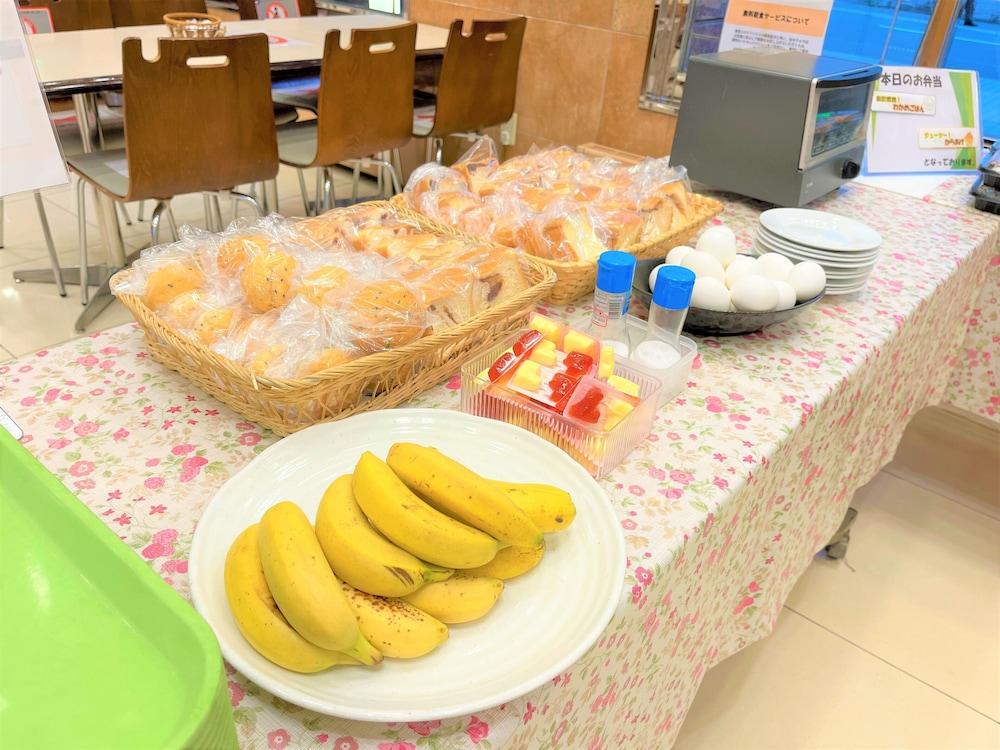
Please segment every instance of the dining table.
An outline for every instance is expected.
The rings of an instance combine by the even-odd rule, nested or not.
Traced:
[[[140,38],[145,58],[156,59],[158,39],[170,36],[165,24],[94,29],[29,35],[27,40],[40,86],[48,98],[71,97],[84,152],[91,153],[95,147],[96,106],[93,94],[120,91],[122,87],[122,42],[130,38]],[[271,19],[226,21],[223,25],[226,35],[267,34],[272,81],[315,75],[320,72],[326,33],[339,28],[343,45],[349,44],[350,30],[394,26],[407,21],[397,17],[375,13],[361,13]],[[97,191],[96,210],[101,238],[107,253],[106,262],[89,268],[85,273],[77,268],[64,268],[62,274],[65,283],[78,284],[82,275],[98,287],[77,322],[76,330],[82,332],[112,299],[107,281],[112,274],[129,263],[120,231],[114,200],[102,191]],[[417,24],[416,51],[417,58],[442,55],[447,42],[448,29],[426,24]],[[15,279],[20,282],[56,282],[51,269],[15,271]]]
[[[1000,423],[995,357],[1000,339],[1000,218],[963,206],[958,197],[972,181],[963,175],[963,184],[923,198],[852,182],[810,206],[867,223],[882,236],[881,254],[865,289],[845,296],[827,296],[786,321],[743,336],[698,337],[699,352],[683,392],[658,410],[651,432],[623,463],[600,480],[626,544],[627,560],[620,601],[606,630],[578,662],[526,695],[468,716],[387,724],[351,721],[297,707],[266,692],[233,668],[227,668],[228,690],[241,746],[272,750],[288,747],[381,750],[488,748],[592,750],[671,747],[707,670],[772,631],[792,586],[842,523],[854,493],[890,461],[910,417],[927,406],[950,402]],[[128,324],[17,358],[0,366],[0,405],[24,432],[23,444],[182,596],[189,596],[188,558],[197,521],[219,487],[279,437],[219,403],[153,358],[137,325]],[[720,220],[734,230],[740,247],[748,251],[764,204],[729,194],[712,194],[725,204]],[[458,373],[408,404],[443,409],[460,408]],[[585,325],[592,307],[589,297],[570,306],[543,305],[542,311],[574,325]],[[469,662],[469,681],[476,681],[476,664]]]

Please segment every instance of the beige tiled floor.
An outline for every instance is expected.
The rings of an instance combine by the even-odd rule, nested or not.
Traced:
[[[1000,750],[1000,436],[994,427],[953,425],[945,440],[943,423],[918,419],[908,431],[897,460],[854,496],[859,513],[846,561],[817,559],[797,584],[773,635],[711,669],[683,726],[677,746],[681,750],[749,750],[805,748],[870,749]],[[30,195],[6,200],[5,247],[0,249],[0,361],[73,338],[73,321],[81,310],[75,286],[61,299],[50,284],[14,284],[10,272],[19,268],[48,266],[46,252]],[[76,217],[69,187],[45,191],[44,199],[61,263],[77,263]],[[279,176],[279,209],[289,217],[303,213],[295,173],[284,168]],[[178,223],[203,224],[201,196],[182,196],[173,203]],[[126,244],[137,249],[148,240],[148,222],[122,228]],[[116,303],[97,319],[94,330],[128,321],[128,313]],[[101,256],[96,222],[91,215],[89,233],[92,262]],[[979,482],[957,481],[956,465],[963,475],[980,471]],[[346,173],[337,180],[338,195],[349,195]],[[974,436],[975,445],[961,444],[961,436]],[[135,222],[136,205],[128,207]]]
[[[855,494],[852,504],[859,512],[844,561],[817,558],[796,585],[779,619],[775,633],[715,667],[708,674],[681,730],[677,750],[784,750],[792,748],[982,750],[1000,749],[1000,430],[933,408],[918,415],[909,427],[895,461]],[[976,486],[984,488],[982,496],[965,495],[945,481],[956,462],[971,454],[983,455]],[[934,460],[915,449],[935,445]],[[945,443],[942,431],[965,436]],[[919,454],[920,465],[908,460]]]

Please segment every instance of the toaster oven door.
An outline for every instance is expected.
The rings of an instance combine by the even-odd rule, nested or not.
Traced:
[[[876,68],[857,78],[813,79],[805,125],[799,167],[804,170],[865,143],[869,114],[875,83],[881,70]]]

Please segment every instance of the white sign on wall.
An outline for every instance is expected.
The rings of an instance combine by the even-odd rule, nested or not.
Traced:
[[[833,0],[729,0],[720,40],[719,51],[760,47],[796,51],[817,55],[822,53],[825,35]]]
[[[0,197],[14,193],[69,183],[66,168],[49,117],[44,96],[41,91],[16,7],[16,0],[0,0]]]

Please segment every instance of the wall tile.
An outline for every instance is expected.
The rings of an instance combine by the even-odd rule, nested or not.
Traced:
[[[601,117],[601,106],[612,36],[611,32],[533,19],[527,24],[519,72],[517,107],[520,127],[527,131],[561,143],[575,144],[592,140],[596,137]]]
[[[654,0],[615,0],[612,19],[612,30],[649,37],[652,28],[655,5]]]
[[[622,34],[613,34],[609,58],[606,84],[597,140],[603,144],[634,153],[653,156],[661,156],[669,153],[676,123],[676,117],[640,109],[638,103],[641,90],[647,46],[647,41],[644,37]]]

